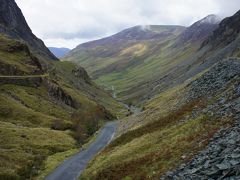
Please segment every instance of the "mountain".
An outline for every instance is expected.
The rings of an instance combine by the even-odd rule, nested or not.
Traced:
[[[142,104],[142,112],[120,120],[117,132],[114,141],[92,161],[82,175],[81,179],[113,179],[117,176],[117,179],[160,179],[164,180],[177,179],[239,179],[240,150],[239,139],[240,125],[239,127],[240,111],[239,105],[240,101],[240,55],[239,57],[240,35],[239,27],[240,21],[240,10],[236,14],[221,21],[218,27],[205,38],[205,40],[200,40],[193,54],[189,55],[182,60],[180,64],[175,62],[170,69],[172,71],[165,73],[165,82],[161,76],[154,91],[160,90],[150,99]],[[191,46],[184,46],[184,48],[188,47],[192,51]]]
[[[6,34],[11,37],[16,39],[21,40],[29,44],[29,47],[37,54],[44,57],[45,58],[53,60],[57,60],[57,58],[47,49],[42,40],[38,39],[32,32],[27,23],[20,9],[14,0],[1,0],[0,3],[0,10],[1,14],[0,19],[0,32]]]
[[[91,80],[84,68],[70,62],[61,62],[53,55],[50,52],[40,40],[33,35],[16,3],[12,0],[0,0],[0,8],[0,97],[0,163],[0,179],[32,179],[37,178],[42,179],[62,161],[67,157],[79,151],[79,148],[85,143],[91,140],[92,136],[105,122],[125,116],[128,112],[124,106],[111,97],[109,93],[104,91]]]
[[[144,27],[140,26],[133,27],[116,34],[113,36],[83,44],[72,50],[64,59],[68,61],[72,61],[82,65],[89,72],[91,77],[95,79],[100,85],[104,85],[106,89],[110,89],[113,85],[118,95],[122,99],[123,99],[120,93],[125,92],[130,95],[131,87],[137,86],[144,81],[147,81],[148,77],[152,76],[153,68],[157,68],[157,66],[151,63],[152,59],[161,49],[167,47],[182,33],[185,28],[181,26],[161,26],[153,25]],[[129,97],[124,98],[129,100]],[[138,92],[134,93],[138,95]]]
[[[122,31],[112,36],[79,45],[65,56],[65,61],[58,61],[41,41],[33,35],[16,3],[12,0],[6,1],[0,0],[0,17],[1,21],[0,44],[0,173],[0,179],[43,179],[66,158],[78,152],[80,148],[85,149],[86,143],[93,141],[94,135],[105,122],[118,119],[116,132],[111,143],[92,159],[82,174],[81,179],[239,179],[240,151],[240,105],[240,11],[230,17],[224,19],[220,22],[216,16],[212,15],[208,16],[188,27],[151,25],[147,26],[136,26]],[[103,90],[99,85],[103,86],[107,91]],[[112,95],[122,101],[117,101]]]
[[[239,16],[240,18],[240,11],[238,11],[235,15],[224,19],[219,25],[219,28],[214,31],[212,36],[211,36],[202,44],[205,45],[209,44],[213,47],[218,46],[218,47],[225,46],[237,39],[239,34],[240,28],[238,25],[240,21]]]
[[[209,31],[210,33],[212,32],[217,28],[220,21],[220,20],[217,16],[212,14],[213,15],[209,15],[202,19],[196,22],[185,30],[181,35],[179,41],[179,45],[181,45],[181,43],[191,43],[196,41],[203,40],[207,37],[209,36]]]
[[[66,48],[60,48],[52,47],[48,47],[48,48],[56,57],[61,58],[65,56],[69,51],[70,53],[70,49]]]
[[[139,26],[128,29],[112,36],[80,45],[71,51],[65,56],[65,60],[75,62],[86,68],[90,75],[98,85],[103,85],[107,89],[114,87],[117,97],[126,102],[136,104],[147,100],[160,92],[184,81],[200,71],[197,65],[200,62],[205,50],[200,51],[201,44],[208,38],[218,26],[219,20],[215,15],[210,15],[188,27],[176,26],[149,26],[143,27]],[[182,74],[189,71],[189,73]]]
[[[86,63],[86,67],[91,66],[88,70],[92,75],[94,77],[98,77],[104,74],[121,71],[129,66],[133,67],[141,63],[143,60],[137,57],[141,57],[145,52],[150,53],[156,49],[156,43],[160,41],[161,42],[169,41],[181,32],[185,28],[180,26],[149,26],[147,27],[137,26],[125,30],[110,37],[86,43],[80,45],[74,49],[68,54],[66,55],[65,59],[71,61],[81,63],[84,67]],[[109,61],[105,63],[106,59]],[[92,65],[97,64],[94,66]]]

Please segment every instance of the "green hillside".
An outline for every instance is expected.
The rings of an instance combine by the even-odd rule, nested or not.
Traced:
[[[216,15],[209,15],[187,27],[175,25],[152,25],[131,27],[111,36],[79,45],[60,60],[53,55],[40,39],[33,34],[15,0],[0,0],[0,137],[0,180],[21,180],[32,179],[42,180],[47,177],[59,177],[68,180],[79,178],[85,180],[146,180],[159,179],[163,180],[182,179],[240,179],[240,39],[240,10],[235,14],[220,21]],[[54,171],[63,161],[62,165]],[[66,31],[66,36],[71,37]],[[69,156],[73,157],[65,161]]]
[[[155,74],[144,78],[149,78],[148,85],[137,86],[126,92],[131,92],[138,102],[142,100],[141,96],[147,94],[148,101],[142,101],[141,105],[143,110],[142,112],[120,120],[115,140],[102,152],[93,159],[80,178],[81,179],[159,179],[160,176],[163,179],[198,179],[226,177],[238,178],[238,173],[236,164],[230,164],[224,165],[235,158],[232,154],[239,154],[237,142],[239,135],[239,101],[240,93],[239,89],[240,77],[239,42],[240,38],[239,29],[239,11],[234,16],[224,19],[212,33],[204,38],[204,40],[197,42],[189,40],[187,44],[177,45],[181,41],[182,35],[175,41],[175,45],[165,49],[160,54],[169,54],[169,60],[166,55],[160,62],[155,59],[156,65],[151,67],[148,71],[133,71],[136,77],[149,71]],[[125,92],[118,92],[126,98],[130,96]],[[146,92],[143,88],[150,86],[151,92]],[[134,84],[137,80],[135,80],[129,83]],[[141,65],[134,67],[140,69]],[[143,75],[139,80],[140,82],[144,77]],[[119,82],[121,78],[114,79]],[[157,71],[152,71],[155,67]],[[124,83],[119,86],[123,87]],[[190,28],[194,29],[194,25]]]
[[[1,151],[0,162],[0,179],[13,179],[18,178],[23,179],[38,175],[40,170],[44,168],[44,163],[47,157],[56,153],[66,151],[77,148],[91,136],[100,126],[104,121],[113,120],[117,116],[122,117],[126,112],[123,106],[118,103],[108,94],[95,85],[89,78],[85,70],[69,62],[53,62],[48,64],[48,69],[45,69],[43,63],[30,52],[28,48],[24,43],[11,39],[4,35],[0,35],[0,40],[0,102],[0,125],[1,143],[0,147]],[[87,134],[87,136],[81,136],[80,125]],[[82,118],[88,120],[84,123]]]
[[[127,29],[110,37],[82,44],[70,52],[63,60],[75,62],[86,68],[97,84],[102,85],[106,90],[111,90],[113,86],[118,98],[128,103],[138,104],[151,98],[160,92],[172,87],[176,84],[179,84],[194,75],[189,75],[184,77],[183,73],[190,70],[193,70],[195,65],[201,61],[201,57],[207,50],[205,49],[200,51],[201,44],[206,38],[218,25],[214,23],[210,24],[203,23],[207,17],[187,28],[179,26],[150,26],[144,27],[138,26]],[[199,28],[200,33],[196,35],[194,32],[198,31]],[[196,75],[199,71],[193,72]]]
[[[138,104],[146,101],[158,94],[166,90],[182,83],[188,79],[191,78],[215,63],[220,59],[230,56],[237,50],[235,44],[239,42],[238,38],[235,38],[231,45],[219,46],[208,43],[208,38],[218,26],[217,16],[209,15],[188,27],[174,26],[150,26],[144,27],[138,26],[124,30],[112,36],[98,40],[82,44],[71,51],[63,60],[76,62],[85,68],[96,83],[108,90],[114,90],[118,98],[123,101],[130,104]]]
[[[136,91],[134,96],[131,91],[135,86],[141,85],[158,75],[157,73],[162,71],[158,68],[167,63],[168,64],[164,66],[168,66],[170,48],[178,35],[184,30],[184,27],[178,26],[150,26],[148,30],[138,26],[121,32],[111,37],[95,41],[80,45],[69,53],[64,59],[64,60],[76,62],[85,68],[95,80],[98,84],[103,85],[106,89],[110,89],[113,85],[120,99],[131,99],[131,95],[137,98],[136,95],[143,93]],[[161,67],[168,71],[167,67]],[[130,93],[130,97],[125,96]],[[160,60],[164,58],[164,62]]]
[[[193,80],[160,94],[146,104],[143,112],[137,115],[121,120],[118,129],[118,135],[114,141],[98,156],[92,161],[80,179],[153,179],[158,178],[163,175],[168,171],[177,167],[183,163],[189,162],[198,152],[206,147],[213,135],[221,129],[227,129],[233,126],[234,119],[238,117],[237,112],[233,113],[232,109],[237,108],[234,97],[239,97],[238,86],[240,79],[239,73],[240,61],[236,58],[229,60],[224,60],[197,77]],[[228,107],[219,105],[224,98],[224,103],[233,105]],[[217,76],[217,72],[221,74],[221,76]]]

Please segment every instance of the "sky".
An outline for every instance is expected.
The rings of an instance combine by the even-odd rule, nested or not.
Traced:
[[[233,15],[240,7],[240,0],[16,0],[34,34],[43,40],[48,47],[64,47],[73,48],[77,46],[78,44],[108,36],[130,27],[137,25],[179,25],[188,26],[200,19],[210,14],[216,14],[223,18],[224,17]]]

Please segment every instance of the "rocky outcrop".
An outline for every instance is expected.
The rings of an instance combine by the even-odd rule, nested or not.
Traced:
[[[206,45],[209,45],[213,47],[214,48],[221,46],[226,46],[237,38],[240,32],[240,25],[239,27],[240,21],[240,11],[237,12],[237,13],[230,17],[224,19],[219,25],[219,26],[207,40],[203,42],[202,47]]]
[[[75,98],[70,95],[60,86],[56,83],[50,80],[45,80],[44,83],[45,86],[47,87],[48,91],[50,97],[54,99],[52,100],[58,103],[63,104],[64,104],[71,107],[71,108],[78,109],[85,105],[84,104],[80,104]],[[104,106],[98,105],[99,109],[99,110],[103,116],[101,117],[108,120],[112,120],[117,118],[109,112]]]
[[[79,66],[78,66],[71,72],[75,75],[74,76],[80,79],[83,79],[86,83],[91,84],[91,81],[89,76],[88,75],[88,74],[85,69]]]
[[[189,27],[181,34],[179,39],[177,43],[178,45],[182,45],[182,43],[187,43],[203,41],[204,40],[218,27],[218,23],[220,22],[219,18],[215,15],[208,15],[208,16],[196,22]]]
[[[207,106],[201,110],[201,113],[206,114],[210,117],[214,116],[223,120],[226,119],[232,119],[234,122],[232,126],[233,127],[223,128],[214,135],[207,147],[196,155],[190,162],[183,164],[175,170],[169,172],[160,179],[192,179],[196,180],[209,179],[240,179],[240,60],[235,58],[230,58],[230,59],[222,61],[213,67],[211,69],[196,80],[189,84],[188,89],[188,101],[202,97],[209,100]]]
[[[218,63],[196,80],[192,82],[188,85],[189,89],[188,97],[189,99],[190,100],[202,97],[207,97],[205,96],[211,97],[218,91],[222,90],[220,89],[226,87],[227,83],[230,83],[233,78],[239,76],[240,74],[240,59],[236,58],[228,58],[230,59],[223,60]]]
[[[56,101],[60,103],[64,103],[64,104],[69,106],[73,108],[79,108],[80,106],[80,104],[78,103],[57,84],[49,80],[48,80],[44,82],[46,87],[47,87],[50,98],[51,97]]]
[[[209,179],[231,179],[235,180],[240,179],[240,128],[239,121],[237,121],[236,126],[233,128],[225,130],[224,129],[215,135],[211,142],[206,149],[199,153],[190,163],[181,165],[178,169],[172,172],[168,172],[165,177],[160,179],[187,179],[191,180],[192,179],[196,180]]]
[[[38,39],[32,32],[27,23],[20,9],[17,5],[14,0],[0,0],[0,33],[2,33],[6,34],[15,39],[23,40],[23,41],[27,42],[31,49],[32,50],[42,56],[49,59],[53,60],[57,60],[57,59],[48,49],[44,44],[42,40]]]
[[[0,50],[4,55],[5,56],[0,57],[0,75],[14,76],[17,75],[31,75],[44,74],[44,71],[40,62],[39,59],[34,56],[30,51],[27,45],[21,42],[12,40],[10,41],[6,38],[7,39],[4,38],[0,39],[0,43],[3,44],[1,49]],[[19,63],[13,64],[9,59],[19,55],[21,58],[21,62],[19,59]],[[25,67],[26,68],[20,68],[21,65]]]

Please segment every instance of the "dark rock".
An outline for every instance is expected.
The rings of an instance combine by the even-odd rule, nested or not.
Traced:
[[[230,164],[234,166],[240,164],[240,159],[239,161],[235,160],[230,160],[230,162],[229,160]]]
[[[240,115],[237,113],[239,104],[239,98],[240,94],[239,90],[240,74],[240,61],[237,59],[231,59],[227,60],[221,61],[200,77],[188,85],[187,102],[200,98],[207,98],[209,103],[204,109],[201,113],[210,114],[214,114],[214,116],[222,119],[229,118],[234,120],[235,122],[232,127],[226,129],[222,128],[215,134],[206,148],[198,153],[190,162],[184,164],[172,171],[168,172],[166,176],[161,177],[161,179],[186,179],[186,177],[192,179],[239,179],[240,173]],[[217,98],[216,97],[217,92],[222,92]],[[214,96],[215,100],[211,101]]]
[[[179,40],[178,45],[182,45],[183,43],[201,41],[205,40],[210,34],[217,28],[220,21],[218,17],[215,15],[208,15],[208,16],[196,22],[185,30],[184,31],[181,35]]]
[[[226,163],[220,163],[222,164],[217,164],[216,167],[221,170],[225,170],[230,168],[230,164]]]
[[[24,55],[24,60],[22,63],[28,67],[28,72],[27,70],[28,75],[41,74],[45,73],[39,60],[39,59],[34,56],[30,51],[27,45],[21,42],[17,41],[14,41],[16,42],[12,44],[8,44],[9,47],[2,51],[7,51],[8,54],[20,53],[20,54]],[[27,75],[26,72],[24,72],[14,65],[13,66],[10,62],[8,65],[8,63],[0,62],[0,75],[5,75],[9,76],[18,75]],[[1,39],[0,42],[1,44]]]
[[[79,67],[76,67],[76,69],[72,71],[74,73],[75,77],[77,77],[83,79],[86,83],[91,84],[91,82],[90,78],[87,73],[85,69],[81,67],[77,66]]]
[[[218,27],[209,38],[205,41],[204,41],[202,46],[209,45],[210,45],[214,48],[221,46],[227,45],[228,44],[236,39],[240,31],[240,25],[239,27],[240,21],[240,12],[239,10],[236,14],[230,17],[225,18],[219,25],[219,29]]]
[[[49,95],[57,101],[65,104],[73,108],[79,108],[80,106],[81,105],[76,102],[75,102],[73,98],[62,89],[59,85],[52,82],[48,80],[46,81],[45,82],[46,86],[48,89]]]
[[[23,40],[23,41],[27,42],[31,49],[32,50],[37,53],[49,59],[53,60],[57,60],[57,59],[49,50],[44,44],[42,40],[38,39],[32,32],[27,23],[20,9],[17,5],[14,0],[0,0],[0,33],[3,33],[15,39]]]

